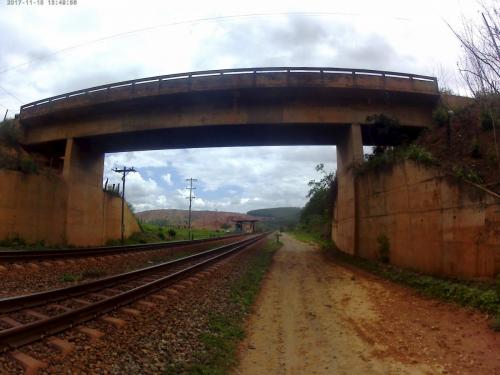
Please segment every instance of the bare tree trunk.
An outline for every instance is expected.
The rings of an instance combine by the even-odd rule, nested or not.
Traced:
[[[493,132],[495,149],[496,156],[498,167],[499,172],[500,170],[500,161],[498,145],[497,141],[496,130],[496,126],[493,112],[490,108],[489,112],[492,123],[493,128]]]

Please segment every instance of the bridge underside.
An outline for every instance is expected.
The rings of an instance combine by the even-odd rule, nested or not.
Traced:
[[[362,76],[355,73],[328,74],[322,70],[315,73],[294,72],[288,71],[279,73],[219,74],[201,77],[190,74],[186,78],[176,79],[157,77],[141,82],[121,83],[111,87],[89,89],[29,105],[21,112],[20,121],[24,132],[23,141],[26,146],[50,157],[63,160],[63,176],[68,185],[68,242],[78,245],[96,244],[88,241],[92,236],[92,228],[98,225],[100,214],[94,209],[102,193],[103,161],[105,152],[117,152],[175,148],[290,145],[337,145],[338,202],[335,212],[333,232],[338,246],[345,251],[356,254],[357,187],[351,166],[363,161],[363,145],[390,145],[396,141],[368,121],[369,116],[381,114],[397,118],[402,126],[400,130],[412,138],[423,128],[432,124],[432,112],[439,97],[436,80],[419,80],[410,75],[403,79],[372,72]]]
[[[96,137],[87,137],[77,138],[80,145],[89,151],[105,153],[152,150],[169,149],[221,147],[267,146],[336,145],[343,139],[352,124],[289,124],[283,125],[261,124],[229,125],[219,126],[209,125],[201,127],[177,128],[168,128],[127,133],[109,134]],[[397,144],[398,139],[388,136],[373,125],[361,125],[362,144],[367,145],[392,145]],[[38,144],[28,145],[27,149],[47,155],[64,157],[67,140],[60,140]],[[398,134],[403,134],[410,139],[416,138],[423,128],[415,127],[404,127]]]

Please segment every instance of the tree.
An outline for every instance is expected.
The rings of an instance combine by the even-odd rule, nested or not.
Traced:
[[[318,193],[329,189],[333,182],[335,177],[335,173],[333,172],[327,173],[324,168],[325,168],[323,163],[319,163],[315,168],[316,172],[321,172],[323,175],[322,180],[318,181],[313,180],[309,181],[308,185],[310,188],[306,198],[310,198],[314,195]]]
[[[500,11],[496,0],[492,0],[491,5],[486,2],[480,2],[481,14],[478,20],[463,19],[461,32],[448,25],[463,47],[463,55],[458,64],[458,68],[465,83],[479,104],[482,112],[485,112],[490,119],[492,125],[497,163],[500,171],[500,159],[496,131],[500,93]]]
[[[457,31],[448,25],[461,44],[464,51],[461,59],[458,63],[459,70],[464,80],[471,92],[475,97],[487,94],[500,94],[500,51],[499,47],[500,43],[500,9],[495,8],[495,0],[490,8],[485,2],[480,3],[481,7],[481,14],[480,19],[476,21],[464,18],[461,31]]]
[[[309,199],[305,206],[302,210],[300,220],[301,224],[313,231],[323,231],[326,227],[328,232],[331,228],[330,221],[331,223],[332,212],[334,201],[334,192],[336,188],[335,172],[326,172],[323,164],[318,164],[316,167],[316,171],[321,172],[323,176],[320,181],[312,180],[308,183],[310,189],[307,195]],[[324,237],[329,237],[329,233],[323,233]]]

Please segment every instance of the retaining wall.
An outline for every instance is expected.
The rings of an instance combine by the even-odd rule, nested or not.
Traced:
[[[473,185],[445,175],[437,169],[421,166],[413,162],[407,161],[382,170],[372,171],[357,177],[358,221],[358,241],[357,252],[359,256],[376,260],[379,254],[378,236],[384,235],[388,237],[390,245],[390,260],[392,264],[433,274],[466,278],[493,277],[500,273],[500,197]]]
[[[68,191],[67,184],[60,176],[53,174],[25,174],[20,172],[7,170],[0,170],[0,240],[18,236],[29,243],[43,241],[49,245],[62,245],[67,244],[67,205]],[[107,240],[120,238],[121,224],[121,199],[103,192],[99,200],[102,205],[102,216],[86,243],[77,245],[89,245],[104,244]],[[135,218],[126,206],[125,217],[125,231],[127,236],[140,229]]]

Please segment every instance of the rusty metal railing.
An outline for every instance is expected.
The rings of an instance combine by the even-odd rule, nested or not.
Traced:
[[[198,77],[219,76],[239,74],[251,74],[255,75],[259,74],[280,73],[292,74],[297,73],[317,73],[323,76],[333,74],[342,74],[355,76],[376,76],[386,78],[398,78],[412,80],[426,81],[434,83],[437,91],[437,78],[435,77],[397,72],[362,69],[328,68],[300,67],[262,67],[258,68],[244,68],[234,69],[212,70],[189,72],[150,77],[107,84],[70,92],[29,103],[21,106],[21,110],[28,108],[65,100],[77,96],[90,94],[95,92],[106,91],[110,92],[114,89],[137,85],[141,84],[157,82],[161,85],[162,81],[167,81],[181,79],[189,79]]]

